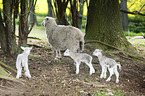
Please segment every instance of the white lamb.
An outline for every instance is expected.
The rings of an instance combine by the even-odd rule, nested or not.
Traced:
[[[56,52],[56,59],[59,58],[61,58],[61,54],[60,50],[64,50],[69,49],[74,52],[81,51],[83,51],[84,47],[84,34],[79,29],[72,26],[57,25],[55,19],[51,17],[45,17],[44,22],[43,20],[42,24],[45,28],[45,30],[47,37],[48,41],[54,48]],[[59,51],[59,56],[58,54]]]
[[[117,67],[118,65],[120,70],[121,70],[121,66],[120,63],[118,63],[114,60],[110,58],[108,58],[102,55],[101,51],[103,50],[96,49],[93,53],[93,55],[98,57],[100,64],[102,68],[102,72],[100,76],[100,78],[106,78],[107,67],[110,73],[110,75],[106,81],[107,81],[107,82],[111,80],[111,76],[115,73],[116,77],[116,83],[120,82],[119,81],[119,72],[117,71]]]
[[[72,52],[68,49],[64,52],[64,56],[69,56],[75,61],[76,69],[76,74],[80,73],[79,72],[79,67],[82,61],[83,62],[85,63],[89,66],[90,70],[90,75],[93,73],[95,73],[95,71],[91,62],[92,62],[92,56],[89,55],[85,53],[76,53]]]
[[[31,78],[31,77],[28,67],[28,55],[29,55],[32,48],[33,47],[22,47],[20,48],[24,50],[24,52],[23,53],[18,55],[17,57],[16,64],[17,74],[16,78],[22,77],[21,76],[22,67],[24,67],[25,75],[26,77]]]

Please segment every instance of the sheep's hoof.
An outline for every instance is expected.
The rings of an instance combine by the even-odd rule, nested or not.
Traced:
[[[106,82],[108,82],[112,79],[107,79]]]
[[[19,79],[19,77],[15,77],[18,79]]]
[[[106,78],[106,76],[102,77],[105,78]]]
[[[119,80],[116,80],[116,83],[119,83]]]
[[[59,59],[63,57],[59,56],[58,59],[59,57]]]
[[[101,80],[103,77],[104,76],[100,76]]]
[[[76,74],[77,76],[79,72],[76,72]]]
[[[58,57],[55,57],[55,60],[58,60]]]

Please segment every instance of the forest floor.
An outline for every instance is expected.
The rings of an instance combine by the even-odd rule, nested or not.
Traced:
[[[29,79],[24,76],[21,79],[23,83],[14,82],[12,81],[8,81],[0,79],[0,96],[105,96],[109,95],[120,96],[145,96],[145,62],[134,59],[126,55],[125,55],[118,51],[107,51],[103,53],[103,54],[116,60],[116,61],[121,63],[122,69],[123,70],[119,71],[120,75],[119,79],[119,83],[115,84],[115,77],[113,74],[112,79],[110,82],[106,82],[105,79],[100,79],[99,77],[101,73],[101,68],[98,61],[97,57],[93,57],[93,65],[95,69],[95,73],[91,75],[89,75],[89,67],[85,64],[82,63],[80,66],[80,71],[78,75],[75,74],[76,67],[75,69],[74,61],[70,58],[68,57],[63,57],[59,60],[55,60],[55,53],[50,49],[45,47],[41,48],[39,48],[33,47],[29,57],[29,67],[32,78],[30,79]],[[15,69],[15,62],[16,61],[11,58],[4,55],[0,49],[0,61],[1,61]],[[45,42],[37,42],[38,46]],[[93,54],[86,50],[84,51],[88,53],[91,55]],[[14,73],[11,74],[15,77],[17,75]],[[32,41],[28,43],[34,43],[34,41]],[[108,73],[107,77],[110,74]],[[47,44],[44,45],[47,46]]]

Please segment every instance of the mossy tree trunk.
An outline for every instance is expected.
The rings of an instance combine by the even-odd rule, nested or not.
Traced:
[[[120,12],[119,1],[117,0],[90,0],[90,5],[88,11],[88,15],[86,28],[86,32],[85,39],[86,43],[91,40],[100,41],[98,42],[100,43],[92,43],[90,44],[94,45],[94,49],[93,50],[96,48],[107,49],[113,48],[109,46],[103,46],[106,44],[113,46],[117,48],[122,48],[126,50],[127,48],[128,50],[128,51],[133,49],[132,45],[128,42],[123,32],[122,26],[121,23]],[[102,43],[101,44],[100,42],[104,42]]]
[[[28,7],[28,1],[26,0],[21,0],[20,4],[21,10],[20,18],[19,23],[19,42],[18,46],[20,47],[21,46],[27,46],[27,38],[29,33],[28,26],[28,14],[29,16]]]
[[[0,30],[1,28],[0,33],[0,37],[1,49],[5,52],[3,53],[7,53],[7,42],[6,36],[5,32],[6,34],[4,24],[2,23],[3,21],[1,13],[1,8],[0,10]]]
[[[6,51],[6,53],[11,54],[9,55],[14,56],[16,53],[16,48],[17,50],[16,45],[16,43],[15,32],[12,26],[12,9],[13,5],[12,7],[12,1],[10,0],[3,0],[3,13],[5,26],[2,25],[1,27],[4,27],[5,30],[3,31],[6,33],[2,34],[6,36],[7,37],[3,37],[1,38],[6,38],[6,42],[5,42],[7,46],[8,47],[4,47],[7,48]]]

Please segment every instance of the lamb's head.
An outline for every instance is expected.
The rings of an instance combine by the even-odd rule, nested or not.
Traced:
[[[70,56],[70,52],[72,52],[68,49],[64,52],[64,56]]]
[[[45,17],[45,18],[42,23],[41,23],[44,27],[53,25],[57,25],[55,19],[56,18],[49,17]]]
[[[97,49],[93,52],[94,57],[95,56],[97,56],[102,55],[101,51],[103,50]]]
[[[23,52],[29,55],[32,48],[33,47],[22,47],[21,45],[21,49],[22,49],[25,51]]]

